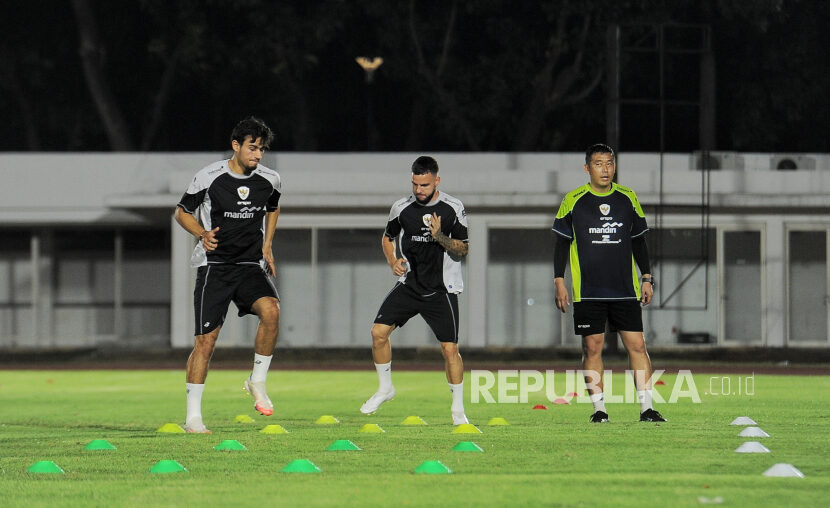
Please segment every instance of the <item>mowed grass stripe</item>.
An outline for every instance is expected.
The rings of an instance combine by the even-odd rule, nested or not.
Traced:
[[[755,376],[754,395],[706,395],[711,376],[702,374],[693,377],[703,402],[695,404],[686,399],[658,407],[670,421],[661,425],[637,423],[638,404],[608,404],[611,424],[589,425],[590,404],[552,405],[542,393],[531,394],[525,404],[471,404],[467,387],[467,416],[484,434],[453,434],[449,411],[450,395],[442,372],[395,372],[397,397],[372,416],[360,415],[358,407],[376,388],[375,372],[281,371],[275,368],[269,377],[268,390],[278,409],[272,418],[258,415],[241,387],[247,371],[214,371],[209,374],[203,405],[204,418],[213,435],[157,434],[155,430],[166,422],[183,423],[185,398],[182,371],[0,371],[0,491],[7,506],[136,505],[261,505],[265,499],[281,505],[344,506],[419,504],[580,506],[699,505],[698,497],[722,497],[731,506],[815,505],[830,488],[830,420],[815,394],[830,393],[830,380],[822,377]],[[728,425],[736,416],[751,416],[771,437],[761,439],[771,454],[736,454],[733,450],[748,439],[737,436],[743,428]],[[776,462],[792,463],[808,476],[804,479],[764,478],[761,473]],[[317,475],[279,473],[293,459],[308,459],[323,470]],[[439,460],[453,470],[453,475],[416,475],[411,472],[425,460]],[[38,460],[54,460],[66,473],[59,475],[32,475],[25,470]],[[148,471],[157,461],[178,460],[189,472],[155,476]],[[485,453],[457,453],[451,448],[463,440],[474,440]],[[229,452],[213,450],[225,439],[236,439],[249,450]],[[339,438],[353,441],[362,451],[326,451]],[[103,451],[83,450],[92,439],[106,439],[118,449]],[[290,434],[264,435],[258,431],[272,422],[284,426]],[[402,420],[416,414],[428,422],[427,426],[402,426]],[[386,431],[382,434],[359,433],[364,423],[376,423]],[[339,425],[314,425],[322,414],[335,415]],[[667,398],[676,377],[663,375],[667,384],[657,389]],[[504,417],[510,426],[486,426],[491,417]],[[238,414],[250,414],[255,423],[234,423]],[[622,374],[613,376],[615,388],[626,384]],[[531,410],[536,403],[546,403],[548,411]]]

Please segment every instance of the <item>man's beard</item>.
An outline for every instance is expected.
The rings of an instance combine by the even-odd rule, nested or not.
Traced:
[[[432,190],[434,191],[430,194],[423,200],[419,199],[416,195],[416,201],[420,204],[426,204],[430,202],[433,198],[435,194],[435,190]]]

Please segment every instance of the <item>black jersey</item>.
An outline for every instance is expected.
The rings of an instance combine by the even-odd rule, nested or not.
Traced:
[[[610,192],[602,194],[595,193],[587,184],[568,193],[563,200],[552,228],[555,233],[571,241],[570,260],[573,283],[573,301],[590,300],[607,300],[640,299],[640,287],[635,263],[632,252],[631,240],[646,233],[648,228],[644,213],[633,190],[613,183]]]
[[[264,236],[265,214],[277,210],[281,193],[281,179],[277,172],[260,165],[247,176],[231,172],[227,159],[211,164],[198,172],[178,204],[184,211],[194,215],[199,211],[199,220],[206,230],[220,228],[216,235],[219,247],[208,254],[200,241],[196,246],[191,261],[193,267],[219,263],[261,263]]]
[[[468,241],[466,212],[461,201],[443,192],[439,192],[438,199],[426,205],[419,204],[413,195],[399,200],[393,204],[385,231],[385,235],[392,239],[397,239],[402,255],[407,261],[407,272],[398,279],[421,295],[427,295],[438,292],[455,294],[463,292],[463,284],[460,260],[454,260],[431,236],[429,219],[434,212],[441,218],[441,230],[446,236],[466,242]]]

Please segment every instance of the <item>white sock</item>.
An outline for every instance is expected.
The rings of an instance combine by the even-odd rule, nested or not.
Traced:
[[[464,411],[464,402],[463,397],[464,393],[463,388],[463,380],[461,383],[457,384],[448,383],[450,390],[452,394],[452,400],[451,411],[463,413]]]
[[[193,418],[198,418],[200,421],[202,417],[201,410],[201,402],[205,384],[198,384],[186,383],[187,405],[186,423],[190,422]]]
[[[641,413],[649,409],[653,409],[652,400],[652,390],[637,390],[637,397],[639,404],[640,402],[641,409]]]
[[[378,392],[387,392],[391,391],[393,387],[391,375],[391,361],[384,364],[379,364],[375,363],[376,368],[379,380],[379,385]]]
[[[604,402],[604,395],[601,391],[600,393],[591,394],[590,399],[593,405],[595,411],[601,411],[607,413]]]
[[[273,355],[266,356],[257,354],[255,353],[252,373],[249,379],[253,382],[265,382]]]

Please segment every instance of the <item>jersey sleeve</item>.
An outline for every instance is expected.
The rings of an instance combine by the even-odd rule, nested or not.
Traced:
[[[567,239],[573,239],[573,221],[572,210],[573,202],[569,196],[566,197],[561,204],[552,227],[552,231],[558,235]]]
[[[273,212],[277,210],[279,206],[279,202],[281,195],[281,177],[277,172],[269,168],[260,165],[256,170],[256,173],[269,182],[272,188],[272,192],[271,193],[266,201],[265,208],[265,212]]]
[[[643,210],[634,191],[630,191],[628,196],[632,203],[634,214],[631,232],[631,238],[637,238],[645,234],[649,230]]]
[[[199,206],[203,203],[207,189],[204,179],[200,178],[201,174],[197,174],[182,197],[177,205],[179,207],[191,215],[195,213]]]
[[[458,207],[455,208],[456,218],[449,235],[454,239],[460,240],[464,242],[468,242],[468,231],[466,210],[459,201]]]
[[[391,208],[384,235],[394,240],[400,234],[402,227],[399,219],[401,208],[400,203],[396,202]]]
[[[279,202],[281,195],[281,179],[278,174],[273,182],[273,190],[267,202],[266,208],[268,212],[272,212],[276,210],[279,206]]]

